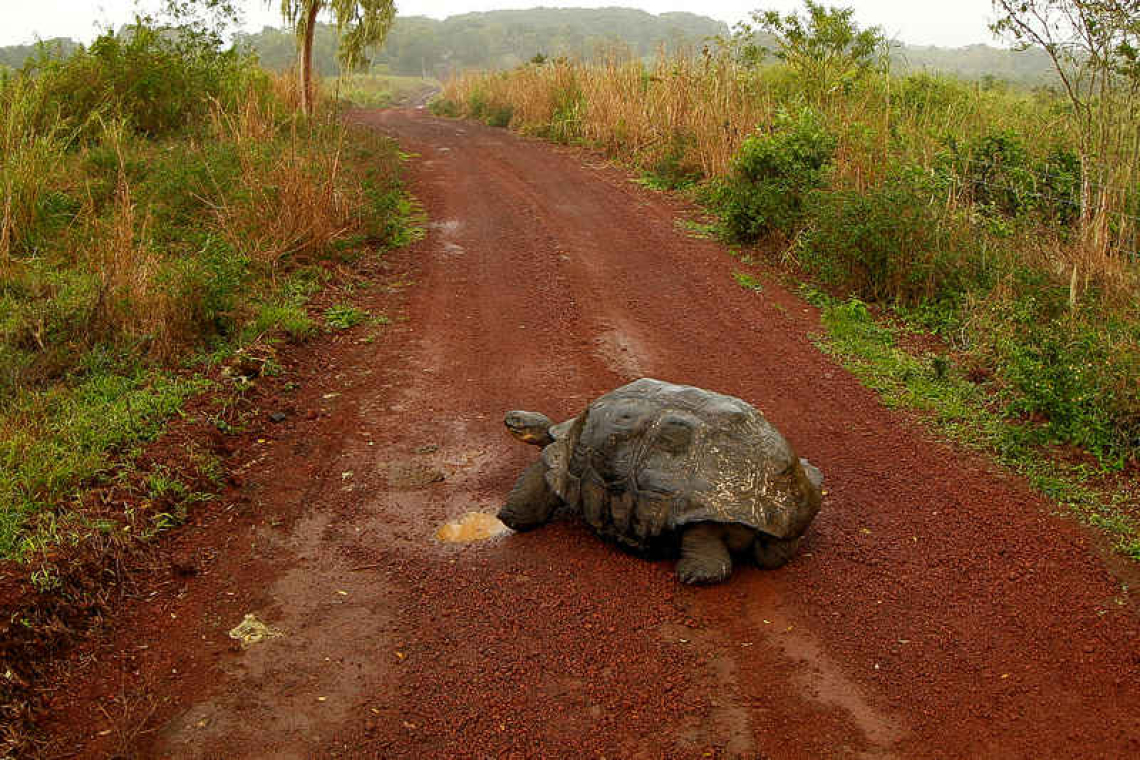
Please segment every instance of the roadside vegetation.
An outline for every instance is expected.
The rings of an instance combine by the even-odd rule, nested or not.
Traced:
[[[423,104],[443,86],[435,79],[412,76],[403,76],[393,75],[375,69],[368,73],[358,73],[326,78],[324,82],[325,91],[342,101],[360,108],[386,108],[396,106],[406,106]]]
[[[650,187],[688,191],[708,208],[722,238],[791,268],[814,283],[836,349],[887,374],[943,384],[944,390],[918,406],[956,409],[946,417],[960,440],[973,436],[1060,501],[1108,504],[1107,511],[1081,508],[1091,521],[1111,528],[1123,550],[1140,559],[1136,498],[1129,485],[1140,468],[1140,121],[1136,119],[1138,71],[1130,60],[1136,20],[1092,19],[1088,28],[1101,35],[1112,22],[1114,33],[1093,50],[1073,48],[1057,64],[1075,88],[1028,92],[970,84],[932,74],[892,74],[888,49],[878,30],[858,30],[850,11],[809,3],[800,14],[759,13],[702,56],[662,58],[652,65],[619,57],[598,65],[539,59],[504,73],[467,73],[449,81],[433,108],[437,114],[471,117],[553,140],[597,148],[633,165]],[[1016,23],[1022,4],[1002,4],[1008,10],[997,28],[1031,44],[1035,38]],[[845,340],[834,325],[852,323],[852,313],[878,338],[869,342]],[[909,343],[922,343],[915,367],[894,353]],[[1074,490],[1062,493],[1037,474],[1065,476]],[[1073,496],[1097,483],[1115,496]],[[880,334],[874,314],[894,326]],[[895,341],[895,332],[927,338]],[[871,349],[888,342],[893,352]]]
[[[412,207],[399,185],[399,155],[393,144],[372,132],[344,127],[331,104],[307,118],[299,115],[297,78],[268,74],[250,57],[221,45],[218,36],[193,27],[161,28],[142,20],[119,34],[108,33],[63,59],[45,54],[0,77],[0,559],[31,562],[90,536],[130,528],[161,529],[184,519],[186,505],[208,496],[169,473],[148,473],[126,517],[92,520],[83,506],[93,483],[121,476],[138,452],[193,395],[217,382],[219,363],[247,364],[275,342],[303,340],[328,325],[305,307],[330,266],[405,241]],[[339,329],[359,316],[344,310],[327,321]],[[199,469],[216,479],[218,466],[202,453]],[[272,359],[255,362],[257,372],[273,372]]]

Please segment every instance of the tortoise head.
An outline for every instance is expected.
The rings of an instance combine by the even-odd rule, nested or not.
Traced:
[[[510,433],[519,440],[532,445],[545,446],[553,442],[550,430],[554,423],[547,417],[539,413],[517,410],[506,412],[504,423]]]

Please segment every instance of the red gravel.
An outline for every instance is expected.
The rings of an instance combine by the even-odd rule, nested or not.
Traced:
[[[124,610],[113,632],[77,652],[52,700],[54,750],[88,758],[117,752],[149,757],[774,757],[1140,757],[1140,629],[1134,607],[1084,531],[1057,517],[1020,482],[972,456],[931,441],[908,416],[893,412],[809,343],[818,315],[767,276],[760,296],[733,283],[737,264],[715,243],[687,238],[674,222],[685,209],[585,156],[473,124],[439,121],[413,111],[361,115],[421,156],[411,166],[412,186],[433,220],[426,240],[394,256],[364,305],[392,310],[405,303],[407,318],[374,344],[324,339],[289,355],[297,414],[250,440],[234,508],[181,531],[172,550],[196,575],[174,575],[155,595]],[[710,387],[752,401],[826,474],[828,495],[798,559],[775,573],[743,567],[722,587],[680,587],[668,562],[645,562],[600,542],[574,521],[478,544],[452,547],[430,540],[437,525],[471,510],[494,510],[534,451],[512,440],[500,425],[503,411],[522,407],[570,417],[593,397],[641,375]],[[245,652],[233,648],[225,633],[252,610],[283,634]]]

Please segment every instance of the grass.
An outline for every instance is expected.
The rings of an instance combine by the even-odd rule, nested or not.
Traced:
[[[986,453],[1025,478],[1036,491],[1059,504],[1087,524],[1100,528],[1113,536],[1117,550],[1140,561],[1140,524],[1126,495],[1104,488],[1103,469],[1082,464],[1065,464],[1045,455],[1037,441],[1039,436],[1032,423],[1021,423],[993,410],[993,399],[977,384],[967,379],[945,356],[931,353],[916,355],[899,346],[900,328],[887,325],[875,319],[866,304],[856,298],[838,299],[809,286],[803,286],[800,294],[819,308],[826,335],[816,335],[813,340],[822,351],[839,359],[863,384],[879,393],[888,407],[920,410],[936,431],[960,445]]]
[[[141,445],[155,437],[188,397],[209,387],[204,379],[179,377],[156,369],[108,367],[94,369],[83,381],[73,386],[25,392],[7,402],[0,424],[0,505],[0,556],[16,558],[43,546],[43,535],[28,529],[36,517],[73,496],[75,488],[128,465]]]
[[[733,276],[734,281],[743,288],[759,293],[763,293],[763,287],[760,281],[754,276],[750,274],[742,272],[735,272]]]
[[[324,312],[324,318],[327,325],[331,328],[338,330],[346,330],[364,322],[369,316],[367,312],[351,305],[345,304],[337,304],[327,308]]]
[[[392,142],[371,131],[345,127],[327,99],[316,118],[299,117],[293,77],[272,77],[241,56],[193,33],[175,40],[140,24],[123,37],[108,33],[66,61],[40,59],[27,71],[0,80],[0,559],[26,561],[138,517],[85,516],[84,497],[94,484],[111,480],[129,485],[133,501],[151,511],[148,530],[176,525],[201,495],[194,483],[216,477],[217,463],[188,451],[198,475],[151,470],[129,478],[137,453],[159,434],[190,397],[203,391],[240,393],[238,372],[224,389],[210,385],[211,368],[251,348],[309,339],[323,324],[306,306],[336,265],[404,244],[422,234],[422,212],[399,184],[401,156]],[[326,313],[322,322],[341,329],[363,321],[368,315],[343,305]],[[242,423],[223,414],[218,421],[231,428]],[[268,358],[257,371],[272,371]]]
[[[340,98],[360,108],[386,108],[395,106],[408,105],[421,101],[440,88],[440,83],[435,79],[410,76],[402,76],[383,73],[355,73],[342,76],[339,80],[335,77],[325,79],[324,86],[327,92],[339,94]]]

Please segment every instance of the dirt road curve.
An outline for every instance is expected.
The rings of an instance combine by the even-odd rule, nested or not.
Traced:
[[[890,411],[809,343],[817,315],[771,280],[758,295],[733,283],[734,262],[717,244],[688,238],[674,224],[680,208],[583,155],[480,126],[435,120],[417,111],[360,115],[413,151],[412,186],[431,216],[430,234],[380,272],[374,307],[406,309],[407,319],[374,344],[324,341],[293,356],[296,414],[253,439],[236,509],[183,531],[175,549],[191,568],[130,609],[111,637],[76,654],[73,680],[53,697],[55,752],[95,758],[116,751],[145,757],[624,758],[1119,758],[1140,756],[1140,632],[1135,613],[1081,531],[1056,518],[1019,482],[924,436],[907,417]],[[730,583],[711,588],[680,587],[668,562],[646,562],[608,547],[574,521],[465,547],[432,541],[435,527],[470,510],[494,510],[533,451],[505,435],[500,415],[521,406],[564,418],[615,385],[645,375],[714,388],[752,401],[826,474],[828,495],[800,556],[779,572],[740,568]],[[235,650],[225,633],[252,610],[282,634],[245,651]]]

